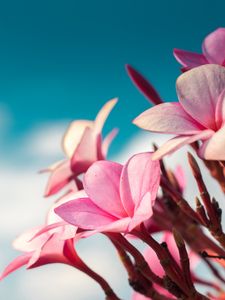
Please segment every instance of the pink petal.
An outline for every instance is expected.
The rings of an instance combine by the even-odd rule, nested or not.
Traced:
[[[35,246],[33,250],[35,250],[42,247],[46,242],[49,238],[51,236],[54,234],[60,234],[60,238],[61,240],[65,240],[73,238],[75,238],[77,231],[77,227],[71,225],[64,221],[60,221],[60,222],[53,223],[45,226],[40,229],[39,231],[35,233],[30,240],[30,242],[35,243],[36,241],[36,248]],[[62,220],[60,217],[55,214],[58,218],[58,219]],[[41,243],[38,241],[42,240],[43,242]]]
[[[76,254],[74,248],[70,247],[72,249],[66,249],[66,245],[70,242],[73,242],[70,240],[64,241],[60,238],[62,237],[61,233],[50,235],[43,245],[39,247],[34,251],[28,253],[17,258],[11,263],[8,266],[1,275],[0,280],[2,279],[12,272],[26,264],[28,269],[33,268],[47,264],[52,263],[62,263],[80,267],[78,266],[79,262],[76,261]],[[70,258],[74,258],[71,261]]]
[[[211,130],[204,130],[198,134],[190,136],[181,136],[171,139],[161,146],[153,155],[153,160],[157,160],[162,158],[164,156],[170,154],[187,144],[189,144],[194,142],[198,140],[204,140],[209,138],[215,133]]]
[[[156,254],[152,248],[149,247],[145,250],[144,255],[145,259],[152,270],[155,274],[161,277],[165,275],[164,269],[163,268],[160,263],[160,262]]]
[[[96,134],[100,134],[104,125],[105,122],[112,109],[113,109],[116,104],[118,100],[119,99],[115,98],[106,103],[101,109],[97,115],[94,124],[94,130]]]
[[[189,257],[191,270],[193,270],[201,263],[201,259],[199,255],[195,252],[191,250],[189,250]]]
[[[154,104],[158,104],[163,103],[163,101],[156,90],[155,89],[140,73],[131,66],[130,65],[126,65],[126,67],[128,74],[133,82],[143,95]]]
[[[35,250],[36,248],[41,246],[46,240],[47,239],[46,236],[43,236],[38,239],[31,241],[32,238],[40,231],[45,227],[43,226],[39,226],[28,230],[15,239],[13,243],[13,247],[18,250],[20,251],[27,252],[31,252]]]
[[[80,190],[80,191],[73,192],[75,191],[68,192],[68,193],[64,195],[60,198],[53,204],[49,210],[48,215],[47,213],[46,223],[49,224],[54,224],[58,222],[60,222],[63,220],[55,213],[54,209],[59,206],[65,203],[75,199],[87,197],[86,192],[85,194],[84,190]]]
[[[114,221],[111,223],[107,225],[102,226],[97,229],[97,232],[114,232],[127,233],[128,231],[128,227],[130,223],[131,219],[128,217],[124,217],[124,218]]]
[[[62,227],[63,227],[69,224],[64,221],[60,221],[62,222],[58,222],[51,224],[47,225],[43,227],[31,237],[30,242],[35,242],[39,238],[43,236],[44,233],[46,237],[47,235],[47,239],[46,238],[45,243],[48,238],[49,238],[49,236],[56,232],[62,231]],[[32,250],[34,250],[41,246],[40,243]]]
[[[215,116],[215,112],[218,99],[219,96],[225,87],[225,68],[221,66],[208,64],[191,70],[183,74],[178,78],[177,83],[177,91],[180,102],[186,112],[192,116],[195,120],[204,126],[209,129],[216,130]]]
[[[64,135],[62,143],[62,146],[66,155],[70,158],[73,154],[75,150],[80,142],[86,128],[93,128],[94,124],[94,122],[93,121],[83,120],[76,120],[70,124],[65,134]]]
[[[134,292],[132,296],[132,300],[149,300],[149,297],[145,297],[144,295],[137,293],[139,292]]]
[[[164,234],[163,239],[164,242],[166,242],[168,248],[171,254],[177,263],[179,264],[180,260],[180,257],[178,249],[176,244],[172,233],[168,231],[167,230]]]
[[[220,95],[218,99],[218,100],[216,108],[215,115],[216,124],[218,129],[224,124],[225,120],[225,88]]]
[[[49,166],[45,168],[40,170],[39,173],[41,174],[47,172],[51,172],[53,171],[65,161],[66,160],[62,160],[58,161]]]
[[[3,279],[11,273],[15,271],[28,263],[32,255],[32,252],[24,255],[22,255],[13,260],[5,269],[1,275],[0,278],[1,281]]]
[[[152,208],[152,196],[150,192],[147,192],[143,197],[140,202],[138,206],[135,211],[134,215],[129,225],[128,230],[128,231],[132,231],[135,227],[139,225],[143,222],[147,220],[151,217],[153,213]]]
[[[202,46],[204,55],[206,56],[207,60],[211,63],[220,64],[222,65],[225,59],[225,51],[224,53],[225,45],[225,28],[219,28],[213,32],[206,37],[204,41]]]
[[[85,191],[90,199],[99,207],[103,210],[116,217],[122,217],[127,215],[122,205],[119,192],[120,177],[122,170],[122,166],[117,163],[106,161],[98,161],[93,164],[88,170],[84,176],[83,182]]]
[[[172,255],[178,264],[180,264],[180,257],[179,252],[177,247],[172,233],[168,231],[166,231],[162,240],[166,242],[169,250]],[[200,262],[201,260],[199,256],[194,252],[189,250],[188,253],[188,254],[190,261],[191,270],[193,271],[197,266]]]
[[[131,218],[129,217],[125,217],[121,219],[114,220],[108,224],[102,225],[98,227],[96,224],[96,228],[94,230],[84,231],[80,233],[80,237],[77,233],[78,238],[86,238],[91,236],[97,233],[106,232],[111,232],[128,233],[128,227],[131,221]]]
[[[194,134],[198,132],[202,129],[202,126],[195,121],[192,117],[187,114],[179,103],[163,103],[165,104],[160,104],[154,107],[147,110],[137,117],[133,122],[135,124],[143,129],[148,130],[155,132],[167,133],[178,134]]]
[[[181,65],[185,67],[192,68],[202,65],[207,64],[208,62],[204,56],[204,55],[192,52],[179,49],[174,49],[173,53],[176,59]]]
[[[158,189],[159,185],[160,175],[160,171],[159,162],[152,162],[152,153],[141,153],[135,155],[130,158],[123,168],[120,181],[120,193],[123,205],[128,215],[132,217],[134,216],[136,212],[135,210],[140,206],[144,196],[150,191],[151,196],[150,200],[150,205],[153,205]]]
[[[79,144],[74,152],[74,153],[71,159],[71,168],[74,174],[80,174],[86,171],[91,164],[97,160],[98,160],[98,137],[93,134],[93,130],[89,128],[86,128],[81,139]]]
[[[29,262],[27,268],[29,269],[31,268],[35,268],[44,265],[54,263],[60,263],[71,264],[68,260],[64,255],[63,251],[64,249],[65,241],[62,240],[60,234],[53,234],[53,235],[49,237],[48,241],[39,249],[36,250],[32,256],[32,257]]]
[[[105,158],[107,155],[109,147],[113,140],[117,134],[118,133],[118,129],[116,128],[112,130],[104,139],[102,143],[102,148],[101,146],[102,150],[101,148],[102,152],[102,156]]]
[[[181,191],[185,191],[184,190],[187,184],[184,171],[181,165],[179,165],[175,168],[174,173],[174,174],[181,190]]]
[[[215,133],[213,134],[211,138],[204,142],[199,150],[199,154],[200,156],[201,157],[208,160],[225,160],[225,124],[222,128]]]
[[[74,226],[69,224],[67,224],[63,226],[63,229],[62,229],[60,238],[65,241],[69,239],[79,240],[80,238],[78,233],[77,235],[77,227]],[[80,235],[82,235],[81,233]]]
[[[56,168],[53,170],[49,178],[45,193],[46,198],[47,197],[52,195],[56,193],[60,190],[67,184],[69,183],[72,178],[73,174],[71,171],[70,166],[70,161],[68,160],[62,163]]]
[[[109,214],[104,211],[97,206],[88,198],[81,198],[79,199],[73,200],[61,205],[55,209],[56,214],[58,214],[62,219],[71,224],[84,229],[95,229],[101,226],[104,226],[109,224],[116,220],[116,218]]]

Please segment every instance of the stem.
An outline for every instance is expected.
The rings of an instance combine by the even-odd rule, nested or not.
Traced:
[[[171,300],[173,300],[160,294],[153,290],[151,283],[152,281],[157,284],[166,289],[172,294],[179,298],[181,296],[181,292],[177,286],[173,283],[172,286],[168,287],[165,281],[154,273],[151,270],[141,253],[131,244],[120,234],[118,233],[105,233],[105,234],[113,243],[114,244],[119,243],[120,247],[121,246],[128,252],[132,255],[135,260],[137,268],[140,272],[143,277],[144,277],[141,285],[145,287],[145,291],[138,291],[141,293],[155,300],[167,300],[165,299]],[[150,281],[149,284],[146,289],[146,287],[146,279]]]
[[[225,192],[225,174],[224,162],[223,160],[222,164],[217,161],[213,161],[203,160],[203,161],[205,165],[208,169],[209,170],[211,175],[219,184],[223,192],[224,194]]]
[[[204,260],[206,264],[207,264],[214,276],[218,278],[221,282],[225,283],[225,280],[218,271],[215,267],[208,259],[203,257]]]
[[[88,267],[87,266],[86,270],[83,270],[84,274],[85,273],[95,280],[101,287],[104,291],[106,296],[106,300],[120,300],[114,292],[110,286],[105,279],[95,272]]]
[[[121,261],[122,262],[124,266],[127,271],[129,278],[133,278],[135,273],[135,267],[132,262],[128,254],[127,253],[119,243],[115,242],[115,240],[111,238],[109,238],[115,247],[117,251]]]
[[[218,291],[222,291],[221,290],[220,286],[215,283],[206,280],[198,277],[197,276],[192,274],[193,281],[198,284],[206,286],[214,289]]]
[[[165,271],[165,272],[172,281],[187,295],[189,294],[189,289],[185,282],[180,274],[182,274],[181,269],[179,269],[179,274],[177,271],[176,267],[176,263],[173,258],[171,260],[171,256],[169,256],[166,250],[148,234],[143,224],[142,225],[142,230],[141,232],[136,230],[133,231],[133,234],[139,238],[151,247],[155,252],[159,259],[161,264]]]
[[[207,227],[211,233],[214,238],[219,242],[224,249],[225,249],[225,235],[222,229],[221,220],[221,211],[218,204],[216,200],[211,198],[205,184],[199,167],[196,160],[195,159],[192,155],[193,154],[188,153],[188,159],[194,176],[199,189],[200,195],[206,209],[210,221]]]
[[[209,227],[210,223],[210,222],[206,214],[204,206],[202,205],[198,197],[195,198],[196,204],[196,211],[199,216],[201,219],[202,221],[202,225],[203,223],[205,227]]]
[[[225,193],[225,174],[224,161],[220,162],[217,161],[207,160],[202,159],[203,162],[209,171],[211,175],[219,184],[223,192]],[[198,155],[199,146],[200,147],[198,142],[196,142],[194,143],[190,144]]]
[[[119,244],[122,247],[128,252],[132,255],[135,260],[136,265],[138,269],[143,275],[144,276],[151,281],[152,281],[163,287],[163,282],[162,278],[161,278],[154,273],[152,271],[145,260],[142,254],[120,234],[118,233],[111,233],[108,232],[104,234],[115,243]]]
[[[152,282],[150,281],[141,274],[134,265],[126,251],[125,251],[122,246],[113,239],[108,237],[111,241],[117,250],[117,251],[122,263],[126,270],[128,275],[128,280],[131,287],[136,291],[144,295],[147,295],[148,291],[152,285]]]
[[[167,296],[165,296],[161,294],[159,294],[153,287],[151,288],[150,288],[146,296],[152,299],[153,300],[172,300],[175,298],[171,298]]]
[[[201,223],[201,220],[196,213],[178,191],[173,188],[165,178],[166,177],[161,177],[161,187],[170,195],[173,200],[180,208],[185,214],[193,220],[198,223]]]
[[[188,258],[186,251],[185,247],[185,251],[182,245],[182,257],[185,256],[185,262],[182,262],[185,272],[188,270],[189,274],[183,277],[181,269],[177,269],[176,263],[172,256],[167,254],[169,253],[149,235],[146,230],[143,223],[142,223],[140,227],[142,230],[141,232],[136,230],[135,229],[132,233],[138,237],[150,246],[156,253],[168,277],[171,278],[184,294],[182,299],[191,300],[209,300],[207,297],[197,292],[192,282],[191,277]],[[188,284],[185,279],[185,278],[188,278]],[[188,266],[187,264],[188,261]]]
[[[201,252],[201,256],[204,257],[209,258],[224,259],[225,261],[225,256],[211,255],[206,252],[207,251],[202,251],[204,252]]]
[[[179,253],[181,266],[183,271],[183,275],[189,288],[195,290],[192,280],[192,278],[190,268],[190,264],[188,254],[182,237],[178,231],[174,229],[173,231],[174,237]]]

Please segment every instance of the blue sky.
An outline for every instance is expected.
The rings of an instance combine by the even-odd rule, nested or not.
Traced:
[[[78,118],[93,119],[101,106],[110,98],[119,97],[119,103],[113,111],[106,125],[106,130],[120,126],[120,132],[110,152],[115,155],[139,130],[131,124],[131,120],[150,105],[131,83],[125,71],[125,64],[130,63],[144,74],[156,86],[163,98],[169,101],[176,101],[175,80],[180,73],[178,64],[173,57],[172,50],[176,47],[200,52],[202,39],[210,32],[219,27],[225,27],[225,19],[224,14],[225,2],[216,0],[166,1],[136,0],[54,1],[50,0],[30,1],[22,1],[9,0],[1,3],[0,8],[0,182],[0,209],[1,213],[0,224],[0,270],[16,255],[11,248],[11,241],[22,231],[32,226],[40,225],[44,218],[44,212],[51,203],[42,198],[47,176],[35,174],[37,171],[61,156],[60,139],[69,121]],[[6,279],[0,286],[0,295],[4,295],[4,299],[15,300],[37,300],[74,299],[75,292],[79,288],[79,300],[90,300],[90,293],[88,297],[84,292],[86,284],[96,298],[103,297],[101,291],[93,284],[80,274],[71,272],[61,275],[64,271],[62,266],[51,267],[27,272],[22,270]],[[115,261],[108,257],[107,251],[99,254],[100,248],[105,249],[105,242],[93,243],[96,260],[103,258],[101,263],[94,261],[100,273],[112,278],[112,282],[123,294],[126,300],[128,293],[116,272],[110,272],[107,266],[117,272],[119,266],[115,267]],[[146,151],[149,145],[148,135],[144,135],[128,144],[125,152],[141,151],[143,143]],[[59,287],[59,291],[47,290],[47,285]],[[89,258],[87,248],[81,247],[82,251]],[[183,162],[184,153],[177,158]],[[177,164],[174,158],[171,165]],[[194,195],[193,191],[189,191],[189,195]],[[59,275],[66,279],[58,279]]]
[[[179,66],[171,54],[174,47],[200,51],[201,41],[206,34],[220,26],[224,26],[224,1],[197,1],[191,0],[184,2],[176,0],[170,1],[128,0],[66,1],[26,1],[6,1],[1,4],[0,15],[0,102],[7,106],[13,117],[13,124],[9,137],[19,137],[41,122],[52,120],[71,120],[75,118],[93,118],[100,106],[109,99],[116,96],[120,97],[120,103],[112,115],[107,128],[114,126],[121,126],[121,133],[117,140],[119,146],[137,130],[129,123],[139,113],[149,105],[132,85],[124,69],[126,63],[132,64],[146,75],[158,89],[164,98],[170,101],[176,100],[175,89],[175,80],[179,73]]]

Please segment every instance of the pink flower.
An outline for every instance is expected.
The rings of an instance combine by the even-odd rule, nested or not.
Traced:
[[[53,195],[69,183],[73,182],[74,188],[76,190],[76,185],[79,185],[80,183],[77,177],[86,171],[91,164],[95,161],[105,159],[110,144],[118,131],[114,129],[102,142],[102,137],[101,132],[104,124],[109,114],[117,102],[117,99],[112,99],[105,104],[99,112],[95,120],[96,121],[78,120],[71,123],[65,134],[62,142],[62,146],[65,154],[67,157],[65,160],[58,162],[50,167],[46,170],[51,172],[45,193],[45,196]]]
[[[177,137],[171,139],[158,149],[153,155],[153,159],[157,159],[161,158],[165,155],[173,152],[183,146],[199,140],[203,141],[199,150],[199,156],[208,160],[225,160],[225,72],[225,68],[221,66],[211,64],[198,67],[183,74],[178,79],[176,84],[179,101],[179,103],[163,103],[149,109],[143,113],[134,120],[135,124],[142,128],[153,132],[173,134]]]
[[[54,233],[56,234],[49,235],[48,239],[41,245],[41,242],[37,247],[37,248],[18,257],[9,264],[6,268],[2,274],[0,278],[1,280],[16,270],[25,265],[27,269],[35,268],[44,265],[54,263],[61,263],[70,265],[79,268],[78,265],[77,255],[74,248],[74,244],[73,239],[69,239],[65,241],[61,239],[61,235],[58,233]]]
[[[18,237],[13,244],[15,249],[16,249],[24,253],[19,256],[8,265],[3,272],[0,278],[0,280],[21,267],[26,265],[27,269],[29,269],[52,263],[64,263],[78,268],[82,265],[78,257],[74,248],[74,241],[80,238],[80,234],[76,234],[77,228],[65,222],[58,216],[54,212],[54,208],[70,199],[70,193],[67,196],[55,203],[49,211],[47,218],[46,225],[37,227],[27,231]],[[78,194],[82,195],[82,190]]]
[[[188,70],[201,65],[208,64],[218,64],[224,66],[225,66],[225,28],[218,28],[218,29],[208,35],[204,40],[202,46],[202,50],[203,54],[200,54],[183,50],[178,49],[174,49],[174,55],[177,60],[184,68],[184,70]]]
[[[148,247],[144,253],[144,256],[147,262],[154,273],[160,277],[164,277],[165,273],[156,254],[152,249],[152,248]],[[166,231],[163,236],[162,241],[166,242],[168,248],[173,257],[179,265],[180,263],[180,259],[178,250],[172,234],[168,231]],[[190,252],[189,254],[190,264],[192,269],[195,268],[198,263],[199,263],[200,259],[194,252]],[[166,290],[160,286],[154,283],[154,287],[160,294],[173,298],[173,296]],[[150,298],[148,298],[134,291],[133,295],[132,300],[146,300]]]
[[[72,266],[77,267],[77,255],[73,244],[73,239],[69,239],[65,240],[62,239],[62,232],[58,232],[50,234],[48,232],[31,240],[35,235],[41,228],[37,228],[27,232],[19,238],[19,240],[15,243],[15,247],[19,250],[24,252],[24,254],[20,255],[7,266],[1,275],[0,279],[2,279],[21,267],[26,265],[27,269],[29,269],[52,263],[60,263],[67,264]]]
[[[84,176],[84,189],[86,193],[86,197],[79,197],[56,208],[55,211],[65,221],[85,230],[93,230],[99,232],[125,232],[130,231],[138,225],[152,216],[152,207],[154,203],[159,186],[160,176],[160,169],[158,161],[152,162],[152,153],[141,153],[131,157],[124,166],[114,162],[104,161],[95,162],[88,170]]]

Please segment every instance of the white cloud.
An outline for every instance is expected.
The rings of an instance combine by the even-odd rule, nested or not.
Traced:
[[[37,156],[45,160],[45,159],[50,157],[53,159],[58,156],[63,156],[61,145],[61,141],[64,133],[69,123],[70,122],[64,121],[59,122],[54,122],[42,123],[41,125],[37,126],[31,130],[31,132],[27,134],[24,140],[23,145],[23,150],[30,156]]]
[[[34,170],[23,168],[8,166],[6,165],[0,169],[0,192],[1,204],[0,202],[1,209],[0,228],[3,228],[0,232],[1,236],[5,236],[17,234],[22,230],[32,225],[36,225],[43,221],[43,213],[51,203],[51,200],[43,199],[42,196],[44,188],[44,183],[46,176],[37,174]]]

